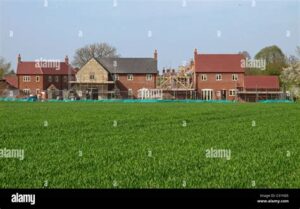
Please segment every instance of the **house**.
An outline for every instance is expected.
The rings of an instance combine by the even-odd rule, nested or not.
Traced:
[[[244,77],[245,72],[241,65],[241,60],[244,59],[243,55],[237,54],[198,54],[195,48],[194,55],[195,86],[198,95],[200,95],[200,98],[204,100],[233,100],[236,98],[236,94],[237,90],[242,89],[244,85]]]
[[[2,78],[4,79],[0,79],[0,97],[9,97],[13,98],[17,96],[19,93],[18,87],[17,76],[15,75],[7,75]]]
[[[195,89],[202,100],[229,100],[250,101],[254,101],[270,99],[279,99],[284,93],[280,91],[279,80],[277,76],[249,76],[245,75],[245,71],[242,65],[242,61],[245,59],[243,55],[239,54],[198,54],[197,49],[194,50],[194,71]]]
[[[277,76],[245,76],[244,85],[244,86],[241,91],[238,92],[238,96],[242,101],[253,102],[260,100],[266,100],[279,99],[283,92],[280,91],[279,80]]]
[[[78,96],[84,99],[95,99],[118,98],[138,98],[138,90],[143,88],[154,89],[156,88],[157,66],[157,51],[155,50],[153,58],[98,58],[100,59],[92,58],[76,73],[76,80],[69,82],[72,84],[72,88]]]
[[[21,90],[27,95],[37,95],[43,91],[47,93],[49,98],[55,98],[58,96],[62,96],[62,90],[68,90],[68,81],[74,80],[74,76],[76,71],[69,63],[68,55],[63,62],[52,60],[22,61],[20,53],[18,56],[17,68],[18,88]]]

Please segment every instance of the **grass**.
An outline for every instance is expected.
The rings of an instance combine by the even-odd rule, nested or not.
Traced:
[[[183,188],[184,181],[187,188],[300,188],[299,148],[300,144],[300,104],[195,104],[173,103],[141,104],[99,103],[34,103],[0,102],[0,149],[24,149],[25,155],[24,160],[9,158],[0,158],[0,188],[43,188],[47,182],[49,188]],[[206,157],[206,149],[231,149],[231,159]],[[44,121],[48,121],[48,127],[44,126]],[[256,126],[252,127],[252,121],[256,121]]]

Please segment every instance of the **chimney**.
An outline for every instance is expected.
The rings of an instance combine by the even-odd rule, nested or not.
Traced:
[[[22,55],[18,54],[18,63],[22,62],[21,61],[21,56]]]
[[[65,57],[65,62],[68,66],[69,62],[69,59],[67,55]]]
[[[198,53],[197,52],[197,48],[195,48],[194,51],[194,55],[195,57]]]
[[[154,54],[154,60],[158,61],[157,60],[158,56],[157,49],[155,49]]]

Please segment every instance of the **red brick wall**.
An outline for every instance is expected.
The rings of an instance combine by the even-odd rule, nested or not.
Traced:
[[[56,82],[55,77],[57,75],[52,75],[52,82],[49,82],[48,77],[50,75],[39,75],[40,79],[40,81],[38,82],[36,82],[36,75],[29,75],[31,79],[30,82],[25,82],[23,81],[23,77],[28,75],[18,75],[19,89],[21,90],[25,89],[29,89],[31,90],[31,94],[36,94],[36,89],[40,89],[40,91],[46,90],[51,84],[53,84],[60,90],[68,89],[68,81],[64,82],[63,77],[64,76],[69,76],[67,75],[58,75],[58,82]]]
[[[127,74],[119,74],[119,80],[117,81],[117,85],[121,92],[123,96],[126,97],[126,96],[128,89],[132,89],[133,93],[133,98],[137,98],[138,94],[138,92],[137,91],[142,88],[147,88],[152,89],[156,88],[156,74],[152,74],[152,80],[147,81],[146,78],[146,74],[133,74],[133,80],[128,80],[127,78]],[[123,94],[122,92],[123,90],[124,92]]]
[[[32,94],[36,94],[36,89],[40,89],[41,92],[43,89],[43,77],[42,75],[38,75],[40,78],[39,82],[36,82],[36,75],[29,75],[30,77],[30,82],[24,82],[23,79],[24,76],[28,76],[26,75],[18,75],[18,85],[20,90],[26,89],[30,89],[31,93]]]
[[[242,73],[196,73],[197,78],[196,83],[197,88],[197,92],[201,95],[201,89],[213,89],[213,99],[216,100],[220,99],[217,95],[217,91],[226,90],[226,96],[227,100],[232,100],[236,97],[232,96],[229,96],[229,90],[232,89],[236,89],[236,87],[243,87],[244,85],[244,74]],[[201,74],[206,74],[207,76],[207,80],[202,82],[201,78]],[[238,76],[238,80],[233,82],[232,78],[232,74],[237,74]],[[216,79],[216,74],[222,74],[222,80],[218,81]]]
[[[46,90],[51,84],[56,85],[54,86],[60,90],[68,89],[68,79],[65,83],[64,78],[62,77],[67,76],[67,79],[69,78],[68,77],[68,75],[53,75],[50,76],[52,76],[52,82],[49,82],[49,77],[50,75],[46,75],[44,75],[43,82],[44,80],[43,84],[44,83],[43,89]],[[56,78],[54,77],[58,76],[58,82],[56,82]]]

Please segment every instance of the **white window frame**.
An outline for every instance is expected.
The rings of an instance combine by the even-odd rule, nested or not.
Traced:
[[[133,74],[127,74],[127,80],[128,80],[132,81],[133,79]]]
[[[237,90],[235,89],[229,89],[229,96],[236,96],[236,94]]]
[[[30,95],[31,91],[30,89],[23,89],[23,91],[25,94],[26,95]]]
[[[36,76],[36,82],[40,82],[40,76]]]
[[[232,74],[232,79],[233,81],[237,81],[238,79],[238,74]]]
[[[48,78],[48,82],[52,82],[53,80],[51,75],[49,75]]]
[[[31,80],[31,76],[23,76],[23,82],[30,82]]]
[[[153,76],[151,75],[153,74],[146,74],[146,79],[147,81],[151,81]]]
[[[216,81],[221,81],[222,79],[222,74],[216,74]]]
[[[207,74],[201,74],[201,81],[207,81]]]

